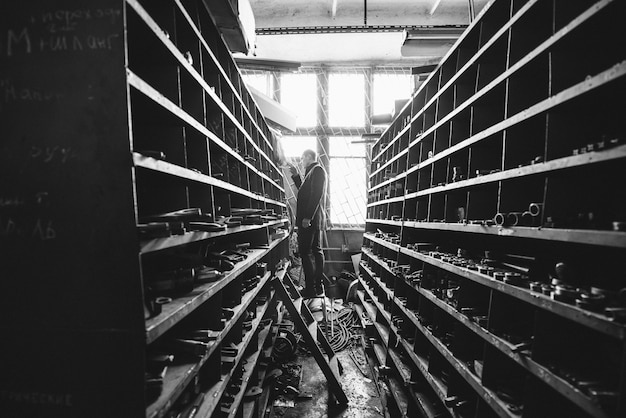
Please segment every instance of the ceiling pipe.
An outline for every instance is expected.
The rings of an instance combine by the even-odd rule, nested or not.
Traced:
[[[333,0],[332,3],[331,14],[332,12],[332,19],[334,20],[336,17],[337,6],[338,0]]]

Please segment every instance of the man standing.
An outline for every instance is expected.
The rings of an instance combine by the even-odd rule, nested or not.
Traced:
[[[294,166],[290,166],[290,171],[297,189],[296,224],[298,228],[298,248],[302,262],[305,278],[305,288],[302,292],[303,297],[308,298],[322,295],[322,282],[324,263],[324,256],[320,244],[321,231],[324,226],[323,206],[321,202],[325,192],[327,175],[324,169],[317,161],[317,156],[315,151],[308,149],[303,152],[301,160],[305,173],[303,181]]]

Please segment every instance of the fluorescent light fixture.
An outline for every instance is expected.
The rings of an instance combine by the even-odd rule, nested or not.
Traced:
[[[401,56],[443,56],[452,46],[468,26],[463,25],[461,26],[439,27],[428,27],[404,31],[404,40],[401,49]]]
[[[351,143],[356,144],[365,143],[363,144],[368,144],[375,143],[380,137],[381,133],[365,133],[361,135],[361,139],[359,140],[351,140]]]
[[[255,70],[276,71],[297,72],[300,68],[302,63],[294,61],[273,60],[257,59],[234,57],[235,61],[239,67]]]

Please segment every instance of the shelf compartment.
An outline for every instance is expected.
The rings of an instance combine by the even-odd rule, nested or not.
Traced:
[[[461,41],[457,44],[456,49],[458,50],[457,63],[457,75],[459,70],[463,69],[470,60],[474,58],[479,49],[480,27],[479,23],[472,26],[466,30]],[[417,107],[418,111],[422,107]]]
[[[186,180],[213,186],[221,190],[226,191],[260,201],[276,204],[284,207],[285,203],[276,202],[243,189],[222,180],[223,176],[218,176],[220,179],[205,175],[193,170],[178,166],[167,162],[144,156],[138,153],[134,153],[133,158],[135,166],[158,173],[168,175],[181,181]],[[214,177],[217,174],[213,173]],[[214,192],[219,194],[219,191]]]
[[[175,103],[179,103],[179,95],[178,62],[167,47],[159,37],[155,35],[152,28],[147,24],[146,20],[154,22],[142,8],[128,7],[127,12],[128,42],[128,68],[148,83],[158,89],[160,93]],[[171,22],[170,31],[168,29],[160,30],[162,37],[174,36],[173,25],[173,9],[159,11],[163,16],[169,11],[172,15],[170,19],[163,19],[163,23]],[[146,54],[145,50],[150,50],[151,54]],[[137,4],[130,1],[130,5]]]
[[[199,286],[194,289],[194,292],[186,296],[174,299],[171,303],[163,305],[163,310],[161,314],[155,317],[146,320],[146,341],[148,344],[154,341],[213,296],[236,278],[240,274],[261,260],[282,242],[282,238],[270,244],[270,249],[253,249],[246,260],[238,264],[219,281]]]
[[[564,318],[568,318],[585,326],[619,339],[626,339],[626,327],[622,324],[617,323],[610,321],[607,317],[588,311],[583,310],[574,306],[552,300],[551,298],[522,288],[511,286],[493,279],[489,276],[447,263],[424,254],[419,253],[403,248],[400,251],[405,254],[410,255],[429,264],[477,282],[478,283],[496,290],[501,293],[523,301],[535,307],[540,308],[553,313]]]
[[[469,108],[464,110],[458,114],[453,118],[451,122],[450,135],[450,146],[456,145],[466,140],[471,137],[470,129],[471,129],[472,114],[472,110]]]
[[[529,211],[530,204],[534,202],[543,202],[546,185],[546,179],[542,176],[530,176],[526,177],[508,179],[501,182],[500,199],[498,213],[505,214],[504,226],[541,226],[541,214],[538,216],[523,217],[523,213]]]
[[[599,1],[592,5],[584,1],[590,7],[562,29],[567,30],[567,34],[550,48],[552,75],[551,73],[552,89],[551,94],[556,94],[584,80],[588,77],[597,74],[626,59],[626,53],[620,40],[626,38],[626,29],[621,25],[615,25],[615,16],[623,16],[625,11],[622,2],[616,1]],[[560,24],[561,16],[568,16],[570,11],[563,12],[564,7],[563,1],[557,1],[555,13]],[[589,34],[602,33],[602,48],[597,48],[597,38]],[[585,54],[585,60],[577,60],[578,54],[581,50],[589,51]],[[582,2],[574,2],[579,4],[572,9],[579,10],[578,6]],[[576,61],[576,65],[570,64]]]
[[[136,205],[137,216],[140,222],[144,222],[151,216],[162,213],[166,213],[189,207],[187,180],[164,173],[142,170],[136,170],[136,178],[139,185],[136,192]],[[211,214],[211,206],[204,206],[203,210]],[[205,186],[205,190],[211,191],[209,186]]]
[[[446,116],[453,110],[454,106],[454,89],[450,88],[440,94],[437,98],[437,111],[436,120],[438,121],[442,119]]]
[[[486,341],[488,345],[498,350],[509,358],[513,360],[519,365],[525,368],[536,378],[543,380],[545,384],[549,385],[564,396],[570,399],[581,408],[587,411],[592,415],[602,417],[605,415],[596,404],[591,401],[588,397],[563,379],[557,376],[547,368],[530,359],[531,351],[527,349],[519,351],[518,346],[496,336],[480,325],[469,317],[459,312],[453,307],[437,298],[429,291],[422,289],[416,289],[420,294],[432,301],[439,307],[455,318],[463,325]],[[478,287],[483,287],[478,284],[474,285]],[[463,306],[460,300],[459,307]],[[461,292],[460,298],[464,295]]]
[[[536,316],[536,308],[520,300],[507,295],[495,292],[492,296],[491,304],[489,314],[489,332],[510,343],[521,347],[526,345],[528,346],[524,351],[532,351],[532,343],[534,335]]]
[[[185,144],[185,130],[179,119],[165,108],[158,105],[147,97],[135,90],[131,90],[130,98],[133,144],[134,151],[148,153],[162,153],[167,161],[180,166],[186,167]]]
[[[505,83],[500,83],[492,88],[478,99],[472,103],[472,118],[471,131],[472,135],[485,131],[489,128],[505,120]]]
[[[503,402],[510,413],[514,415],[521,415],[523,410],[523,406],[528,402],[527,398],[528,382],[529,376],[526,370],[508,358],[491,346],[487,345],[484,356],[484,365],[482,366],[481,381],[483,385],[493,391],[495,395]]]
[[[478,58],[477,65],[477,78],[476,91],[483,89],[502,74],[505,72],[507,63],[507,46],[508,41],[507,37],[503,35],[487,50]]]
[[[184,128],[186,161],[185,167],[205,175],[209,175],[210,170],[209,157],[209,139],[193,129]]]
[[[550,61],[548,53],[544,53],[539,55],[517,71],[510,75],[507,81],[507,92],[508,96],[506,106],[507,115],[517,114],[535,104],[547,99],[550,95]],[[527,82],[532,79],[532,83]]]
[[[480,19],[480,41],[479,46],[482,47],[498,32],[502,25],[502,22],[508,21],[511,14],[511,1],[496,1],[491,4],[489,8],[484,11],[484,13]]]
[[[524,407],[524,416],[530,416],[540,418],[547,418],[557,416],[565,416],[575,418],[587,418],[591,416],[596,417],[608,418],[609,416],[599,411],[595,411],[591,414],[577,407],[565,397],[554,391],[549,385],[533,376],[528,383],[527,402]]]
[[[604,72],[599,74],[584,82],[576,85],[531,107],[496,124],[487,129],[472,136],[466,140],[442,152],[426,163],[420,164],[420,168],[441,158],[447,157],[450,154],[460,149],[481,141],[488,137],[498,133],[509,127],[522,122],[537,115],[547,112],[572,100],[583,96],[618,81],[623,83],[626,72],[626,62],[623,62]],[[548,158],[550,158],[550,150],[548,150]],[[612,87],[618,87],[614,83]],[[554,158],[560,158],[556,156]]]
[[[591,173],[583,167],[578,167],[549,174],[547,181],[547,187],[544,222],[550,227],[612,231],[613,222],[626,219],[626,192],[621,188],[616,188],[609,194],[599,185],[611,185],[615,180],[615,176],[622,168],[624,164],[616,160],[597,165]],[[579,191],[585,189],[585,194]]]
[[[178,65],[187,70],[187,75],[193,78],[205,92],[209,95],[212,100],[237,128],[254,146],[258,146],[254,144],[248,134],[240,123],[233,114],[235,106],[233,100],[232,91],[222,90],[220,96],[216,95],[214,86],[210,87],[188,60],[177,48],[162,31],[157,24],[135,0],[129,0],[129,3],[136,12],[140,14],[142,18],[157,37],[159,37],[162,44],[167,47],[172,57],[178,61]],[[197,31],[200,43],[206,47],[205,41]],[[182,6],[180,8],[187,19],[187,13]],[[268,162],[273,165],[277,169],[272,161],[265,155]],[[209,48],[207,48],[209,55],[213,56]],[[241,99],[237,95],[238,103],[241,103]],[[173,97],[167,97],[171,100],[176,102]],[[218,69],[223,69],[218,64]],[[230,55],[227,60],[231,60]]]
[[[258,335],[258,340],[254,351],[247,356],[244,360],[244,368],[245,370],[242,377],[242,385],[240,386],[240,390],[237,394],[230,408],[230,411],[227,416],[230,417],[235,417],[243,400],[243,398],[253,374],[260,356],[263,351],[263,346],[270,334],[271,328],[271,323],[265,326],[266,328],[260,331]],[[252,347],[251,343],[248,347]]]
[[[256,318],[253,322],[252,327],[246,334],[241,342],[235,345],[239,348],[239,352],[235,360],[235,364],[230,371],[221,373],[219,380],[210,387],[204,388],[205,396],[205,400],[198,410],[199,416],[207,416],[218,408],[218,403],[226,388],[227,384],[238,369],[240,364],[247,353],[246,350],[251,342],[257,342],[268,335],[269,331],[269,326],[259,333],[258,327],[268,311],[269,302],[262,307],[257,308]],[[207,363],[199,373],[205,372],[209,365]],[[270,303],[274,303],[273,295]]]
[[[505,130],[504,141],[504,170],[540,163],[546,160],[546,138],[548,126],[548,117],[544,114],[539,115],[528,119]]]
[[[568,383],[562,386],[569,387],[571,392],[578,396],[574,398],[578,404],[594,415],[617,416],[618,400],[621,399],[619,383],[621,377],[620,367],[624,354],[624,346],[622,342],[606,335],[601,334],[591,329],[583,329],[573,322],[546,312],[541,312],[538,316],[536,336],[532,355],[532,359]],[[604,404],[590,395],[593,390],[611,392],[615,394],[611,401]]]
[[[217,348],[221,347],[221,339],[227,334],[230,329],[222,331],[219,341],[211,345],[206,355],[201,358],[198,362],[194,363],[181,364],[174,367],[169,367],[164,383],[162,393],[158,399],[148,406],[146,416],[150,418],[164,417],[170,408],[184,391],[198,375],[204,374],[205,369],[204,365],[213,360],[215,356],[219,357],[219,352]],[[256,307],[256,319],[253,324],[253,328],[246,334],[246,338],[238,345],[242,348],[245,348],[256,330],[262,318],[270,305],[274,302],[273,298],[260,307]],[[228,324],[232,327],[237,320],[231,320]],[[243,354],[243,350],[240,350],[239,359]],[[201,408],[207,408],[206,402]],[[240,308],[239,313],[243,312],[244,309]],[[248,303],[253,299],[250,297]]]
[[[230,93],[235,95],[238,101],[243,104],[246,112],[255,125],[256,130],[260,132],[263,139],[270,150],[274,149],[269,139],[271,135],[267,126],[262,118],[255,118],[247,107],[231,80],[229,66],[228,64],[233,65],[232,58],[223,45],[219,45],[219,41],[221,37],[213,25],[212,20],[203,4],[197,8],[197,17],[195,20],[185,9],[180,0],[175,0],[175,3],[188,21],[192,29],[199,37],[202,45],[207,54],[215,64],[223,80],[220,91],[230,90]],[[209,45],[207,41],[215,40],[215,44]],[[208,64],[208,60],[203,60],[204,64]],[[235,71],[236,75],[240,80],[240,75]]]
[[[437,354],[435,356],[441,357],[449,366],[453,367],[460,375],[473,389],[483,400],[485,400],[498,416],[503,417],[515,417],[516,415],[509,411],[505,403],[501,401],[493,391],[483,387],[481,383],[475,375],[470,371],[466,365],[455,358],[445,345],[444,345],[425,328],[418,326],[422,332],[433,345],[436,349]]]
[[[546,39],[553,35],[553,4],[550,2],[544,2],[540,1],[534,3],[530,9],[520,17],[510,29],[509,66],[513,65],[537,47]],[[526,86],[531,86],[535,83],[527,83]],[[518,3],[513,7],[519,7]]]
[[[626,78],[622,77],[604,85],[584,95],[578,96],[567,102],[548,110],[548,125],[547,160],[570,156],[583,154],[597,150],[607,149],[611,147],[611,140],[619,140],[623,143],[626,136],[626,125],[618,110],[626,104],[624,97],[619,93],[626,88]],[[589,103],[606,103],[608,106],[589,106]]]
[[[498,183],[490,183],[469,188],[467,200],[468,200],[466,218],[471,223],[474,221],[490,221],[498,211],[499,197],[500,188]]]

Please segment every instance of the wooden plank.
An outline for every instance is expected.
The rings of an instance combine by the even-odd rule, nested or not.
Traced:
[[[339,404],[346,404],[348,400],[339,380],[339,363],[336,367],[331,367],[328,361],[334,360],[338,361],[333,350],[315,321],[311,324],[315,326],[316,331],[310,331],[301,314],[296,308],[292,301],[290,294],[282,280],[287,281],[289,287],[295,288],[289,277],[283,273],[283,278],[275,277],[272,282],[280,297],[283,301],[296,327],[302,334],[304,339],[317,363],[327,380],[330,390]],[[318,339],[325,350],[328,357],[328,359],[324,356],[317,344]],[[309,309],[303,304],[301,308],[305,311]],[[297,297],[301,297],[296,289]]]

